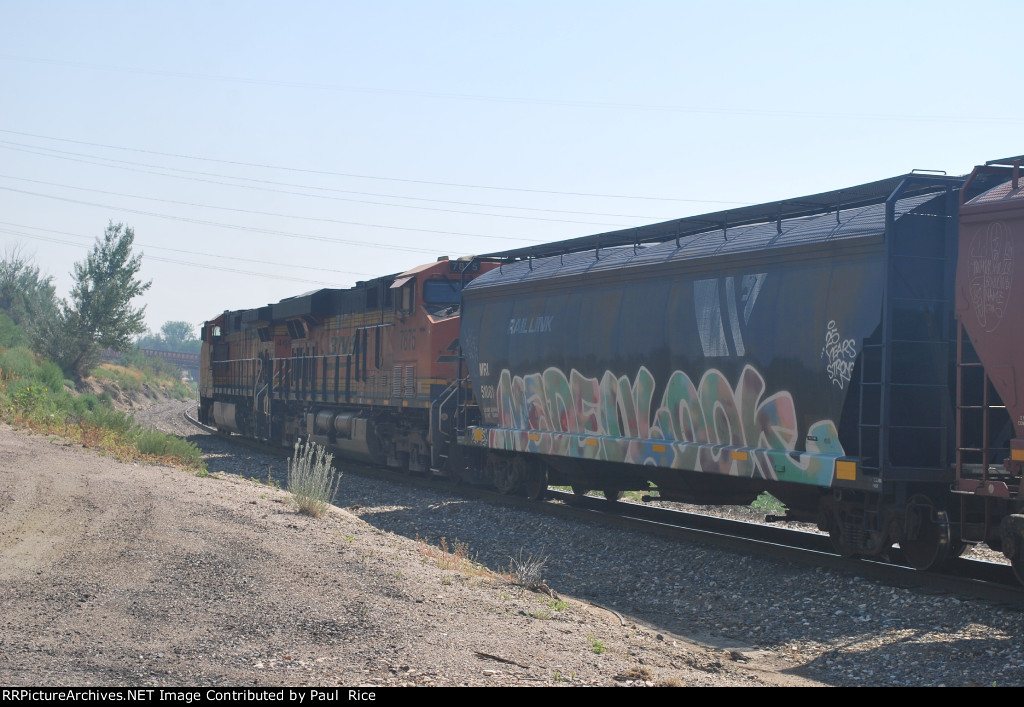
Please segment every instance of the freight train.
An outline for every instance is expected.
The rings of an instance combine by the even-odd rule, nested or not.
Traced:
[[[788,518],[817,523],[844,556],[881,556],[897,543],[912,567],[931,570],[976,542],[1003,551],[1024,583],[1024,285],[1013,256],[1024,251],[1024,191],[1019,183],[1022,157],[990,162],[964,177],[915,172],[854,187],[528,248],[436,262],[341,289],[324,289],[255,309],[225,312],[202,327],[200,419],[223,430],[287,446],[300,436],[332,447],[339,455],[496,487],[500,492],[540,497],[551,483],[617,500],[624,490],[657,488],[659,498],[699,504],[746,504],[766,490],[786,504]]]

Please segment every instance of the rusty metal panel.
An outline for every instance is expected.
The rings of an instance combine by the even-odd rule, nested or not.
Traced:
[[[1024,185],[1009,180],[978,196],[961,206],[956,294],[956,312],[1010,415],[1017,436],[1024,436],[1024,271],[1024,233]]]

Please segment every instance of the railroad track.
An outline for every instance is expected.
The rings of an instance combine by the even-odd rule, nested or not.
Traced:
[[[965,596],[1024,608],[1024,590],[1017,581],[1009,565],[959,557],[948,563],[941,571],[919,572],[905,563],[898,548],[892,548],[888,562],[842,557],[835,553],[826,535],[764,523],[745,521],[625,501],[611,502],[601,497],[581,495],[549,488],[543,501],[539,502],[516,496],[502,495],[492,490],[449,482],[439,477],[406,474],[382,467],[347,461],[347,468],[361,475],[392,483],[410,484],[423,488],[437,490],[443,488],[464,497],[510,507],[525,508],[552,516],[578,521],[582,520],[636,530],[702,546],[709,546],[856,575],[893,585]],[[189,407],[184,418],[198,428],[238,445],[282,457],[291,455],[288,449],[269,446],[237,435],[225,436],[191,416]]]

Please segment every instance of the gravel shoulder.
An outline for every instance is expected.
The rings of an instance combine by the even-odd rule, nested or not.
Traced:
[[[0,683],[7,685],[673,685],[706,686],[890,685],[1024,685],[1024,617],[1019,610],[877,584],[861,578],[595,526],[576,526],[527,511],[489,506],[437,490],[382,486],[352,473],[344,475],[336,507],[326,518],[310,519],[289,508],[285,492],[252,478],[280,480],[284,461],[200,435],[177,420],[182,404],[168,404],[137,412],[137,417],[201,442],[215,478],[201,478],[169,467],[121,463],[88,450],[0,425]],[[544,576],[556,597],[518,588],[501,574],[519,550],[547,560]]]
[[[204,479],[170,467],[121,463],[80,447],[0,425],[0,683],[7,685],[585,685],[640,684],[731,685],[804,684],[801,678],[774,671],[774,666],[738,663],[729,652],[687,643],[567,595],[561,605],[548,595],[526,591],[470,560],[442,554],[439,547],[388,531],[339,508],[319,520],[300,515],[289,508],[283,491],[233,474]],[[396,508],[377,507],[377,514],[399,512]]]

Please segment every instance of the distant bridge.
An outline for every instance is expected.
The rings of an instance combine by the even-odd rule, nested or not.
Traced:
[[[157,350],[151,349],[139,349],[146,357],[155,358],[162,358],[178,365],[184,368],[194,369],[198,370],[200,363],[200,354]]]

